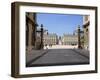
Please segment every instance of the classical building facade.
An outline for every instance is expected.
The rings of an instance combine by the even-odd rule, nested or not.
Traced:
[[[62,45],[78,45],[78,36],[77,35],[69,34],[64,34],[62,37]]]
[[[31,49],[35,47],[36,35],[36,14],[34,13],[28,13],[27,11],[26,16],[26,47],[27,51],[33,50]]]
[[[43,36],[43,40],[44,46],[47,45],[54,45],[58,44],[58,38],[57,34],[53,33],[48,33],[50,34],[44,34]]]
[[[84,40],[84,48],[88,49],[89,47],[89,29],[90,21],[90,17],[88,15],[84,15],[86,16],[83,16],[83,28]]]

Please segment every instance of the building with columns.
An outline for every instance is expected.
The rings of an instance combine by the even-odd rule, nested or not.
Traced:
[[[36,34],[36,25],[37,27],[36,20],[36,14],[34,13],[26,12],[26,50],[29,51],[33,49],[34,48],[35,48]]]
[[[90,19],[89,15],[84,15],[83,18],[83,29],[84,41],[84,48],[87,49],[89,48],[89,31]]]
[[[63,34],[62,39],[62,45],[78,45],[78,36],[77,35],[69,34]]]
[[[58,43],[58,38],[57,34],[53,33],[50,33],[46,34],[44,32],[43,40],[44,46],[47,45],[57,45]]]

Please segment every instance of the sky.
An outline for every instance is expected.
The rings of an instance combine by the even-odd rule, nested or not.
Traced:
[[[60,36],[61,36],[65,33],[66,34],[73,34],[73,30],[74,32],[76,30],[78,25],[80,25],[81,28],[83,23],[83,19],[82,15],[67,14],[56,14],[42,13],[37,13],[37,22],[40,27],[41,23],[42,25],[43,23],[44,29],[48,30],[48,33],[55,33]]]

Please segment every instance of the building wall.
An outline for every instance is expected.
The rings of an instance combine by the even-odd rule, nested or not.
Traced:
[[[66,34],[62,36],[62,44],[65,45],[77,45],[78,43],[78,37],[79,36],[70,34]]]
[[[44,34],[43,41],[44,45],[56,45],[58,42],[58,38],[56,34],[54,33],[50,34]]]
[[[26,13],[26,47],[27,51],[33,50],[31,49],[35,47],[36,35],[36,14],[34,13],[35,14],[31,13]]]
[[[85,49],[89,48],[89,28],[90,20],[88,15],[84,15],[86,16],[83,16],[83,26],[84,38],[84,48],[87,48]]]

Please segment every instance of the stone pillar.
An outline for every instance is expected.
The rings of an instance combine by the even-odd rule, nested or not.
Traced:
[[[33,32],[32,28],[32,24],[28,23],[29,28],[28,41],[28,51],[32,50],[32,32]]]
[[[26,40],[27,51],[30,51],[35,48],[36,34],[36,25],[37,27],[36,22],[36,14],[32,13],[26,13],[26,29],[27,27],[26,33],[27,34],[26,37],[27,42]]]

